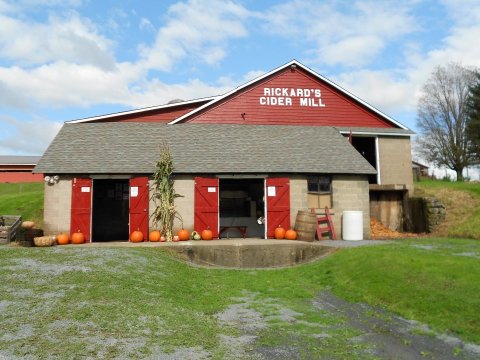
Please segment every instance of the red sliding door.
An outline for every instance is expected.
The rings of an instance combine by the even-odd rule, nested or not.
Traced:
[[[289,178],[266,178],[266,187],[265,191],[267,212],[267,238],[273,238],[275,229],[280,225],[286,229],[290,229],[290,185]]]

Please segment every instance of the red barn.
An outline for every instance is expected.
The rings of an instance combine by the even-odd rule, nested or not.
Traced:
[[[183,195],[176,203],[187,229],[200,231],[209,226],[217,238],[222,229],[229,227],[245,228],[247,237],[271,237],[277,225],[293,226],[297,211],[328,206],[333,208],[336,228],[341,234],[341,214],[348,209],[363,212],[363,237],[369,238],[370,195],[380,202],[385,192],[395,192],[401,198],[413,189],[410,147],[411,130],[297,61],[292,61],[221,96],[171,103],[159,106],[67,122],[48,148],[35,170],[60,179],[57,183],[45,185],[45,232],[81,230],[90,241],[126,240],[133,230],[140,229],[145,235],[150,228],[149,216],[152,212],[149,191],[154,164],[158,156],[158,144],[168,142],[174,160],[176,192]],[[258,219],[264,217],[266,222],[259,224]],[[238,232],[224,235],[239,236]]]
[[[4,183],[33,182],[39,182],[43,181],[43,175],[38,173],[34,174],[31,172],[40,159],[40,156],[24,156],[4,155],[0,157],[0,183]]]

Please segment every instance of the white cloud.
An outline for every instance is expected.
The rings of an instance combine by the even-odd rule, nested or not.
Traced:
[[[408,7],[397,2],[359,1],[350,4],[331,2],[293,0],[283,4],[275,6],[262,16],[265,22],[264,27],[267,32],[276,35],[280,35],[293,41],[305,43],[311,48],[310,52],[316,57],[311,61],[325,65],[363,66],[380,54],[388,43],[414,31],[417,27],[413,18],[408,12]]]
[[[210,64],[216,64],[225,57],[228,39],[244,37],[248,34],[244,23],[249,16],[249,12],[242,6],[230,1],[223,1],[217,0],[209,1],[207,7],[205,2],[198,0],[192,0],[185,3],[181,2],[172,5],[168,11],[166,25],[159,29],[155,43],[151,46],[144,45],[139,48],[145,61],[145,66],[150,69],[170,70],[175,63],[189,56]]]
[[[139,29],[144,30],[156,31],[155,30],[155,28],[149,19],[145,18],[141,18],[139,25]]]
[[[87,107],[99,104],[119,104],[135,108],[162,104],[176,98],[180,98],[186,100],[220,94],[230,90],[233,85],[232,81],[227,84],[210,85],[194,78],[183,83],[167,84],[155,78],[151,80],[144,77],[143,70],[138,66],[127,63],[117,64],[117,70],[112,72],[105,71],[96,67],[87,65],[79,65],[63,62],[53,63],[30,70],[19,68],[0,68],[0,95],[0,105],[6,107],[14,107],[26,108],[40,106],[56,107],[77,106]]]
[[[90,20],[82,17],[72,12],[65,16],[51,15],[46,23],[41,23],[19,19],[9,15],[0,14],[0,56],[16,64],[27,66],[37,65],[55,61],[67,61],[80,64],[89,64],[111,70],[115,65],[115,61],[111,51],[111,41],[97,33],[95,26]]]
[[[41,154],[45,151],[47,146],[58,132],[61,127],[61,124],[42,119],[38,119],[30,121],[21,121],[5,116],[0,116],[0,127],[4,128],[7,126],[12,129],[10,130],[7,136],[3,136],[0,143],[0,153],[13,153],[32,154],[36,155]]]
[[[390,71],[372,70],[361,70],[341,74],[338,78],[338,83],[353,94],[358,95],[364,100],[376,107],[387,114],[400,111],[414,111],[416,106],[416,90],[414,84],[408,79],[399,79],[394,77]]]

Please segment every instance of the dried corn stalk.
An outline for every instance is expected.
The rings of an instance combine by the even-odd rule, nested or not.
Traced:
[[[160,224],[162,234],[166,237],[167,241],[173,241],[173,226],[175,218],[177,218],[182,221],[181,217],[176,208],[174,203],[175,199],[183,196],[175,193],[173,175],[173,162],[170,150],[167,144],[163,143],[160,147],[160,153],[159,160],[156,162],[153,177],[154,182],[153,185],[152,198],[156,206],[156,207],[152,215],[154,225],[156,228]]]

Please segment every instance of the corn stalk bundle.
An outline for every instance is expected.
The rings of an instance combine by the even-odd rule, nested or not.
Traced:
[[[173,241],[173,226],[175,218],[177,218],[182,221],[181,217],[176,208],[174,203],[176,198],[183,196],[175,193],[173,175],[173,162],[170,150],[167,144],[165,143],[160,146],[160,153],[159,160],[156,162],[153,177],[153,185],[152,198],[155,203],[156,207],[152,215],[154,227],[160,226],[162,234],[166,237],[167,241]]]

